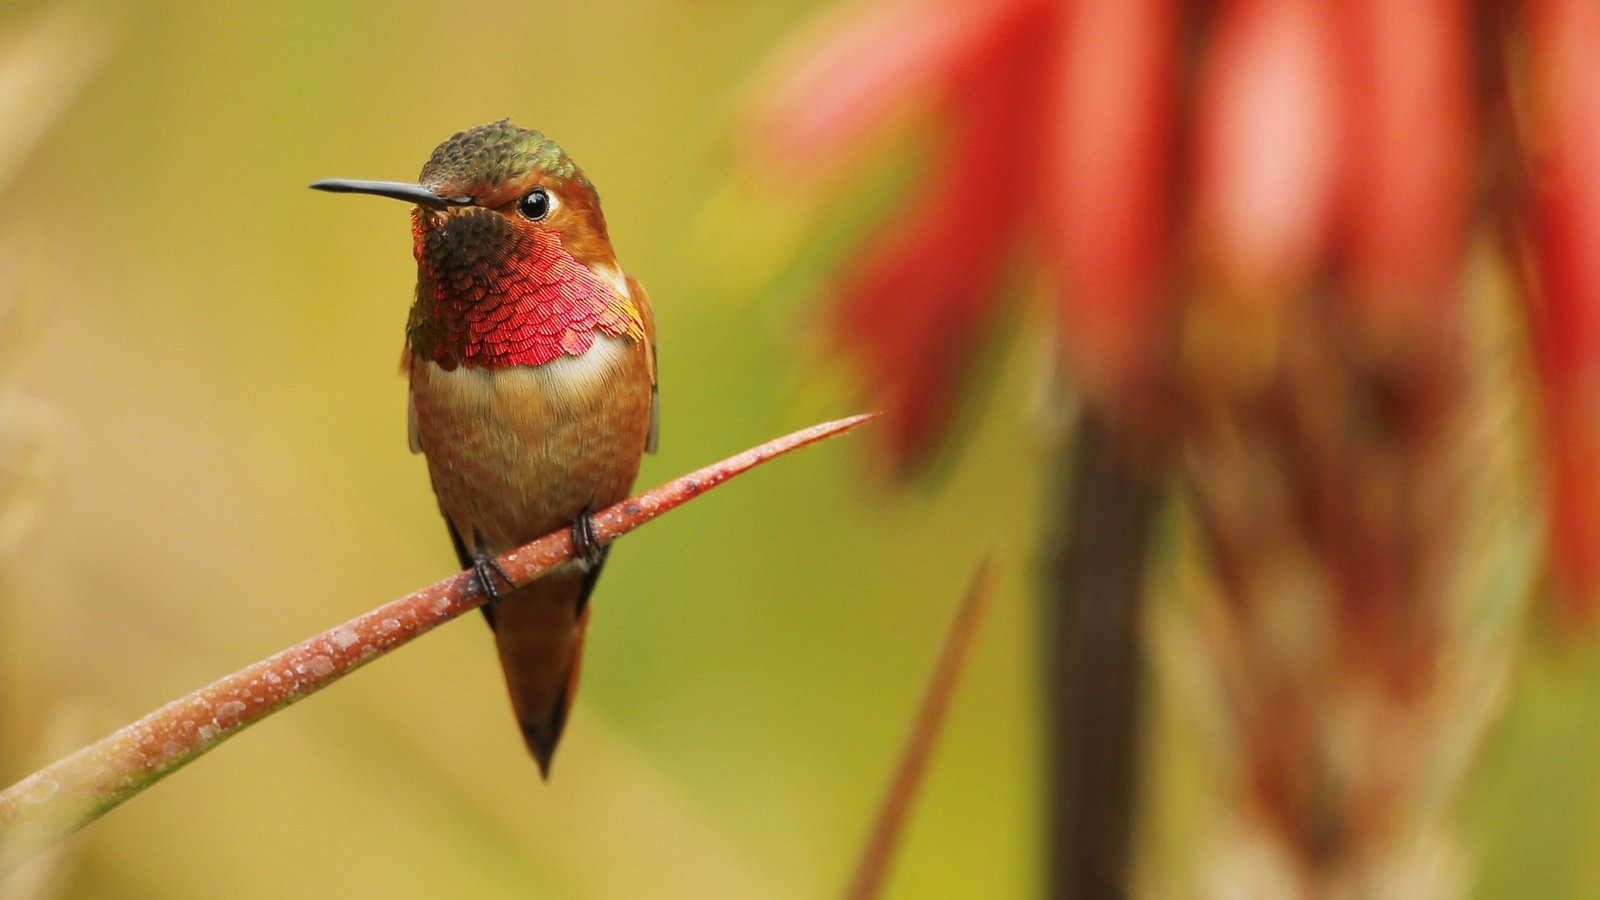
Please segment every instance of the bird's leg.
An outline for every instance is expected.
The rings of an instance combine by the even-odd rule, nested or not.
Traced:
[[[605,547],[599,540],[591,508],[586,506],[574,518],[571,525],[571,538],[575,558],[584,572],[594,571],[605,559]]]

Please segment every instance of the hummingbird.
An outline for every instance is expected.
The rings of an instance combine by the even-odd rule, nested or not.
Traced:
[[[596,540],[592,513],[629,496],[644,454],[657,449],[659,417],[653,311],[646,291],[618,265],[595,186],[560,147],[540,133],[501,120],[456,133],[433,150],[416,183],[331,179],[310,185],[316,190],[384,196],[415,204],[410,215],[418,281],[406,328],[400,371],[409,378],[408,433],[410,450],[424,457],[434,493],[459,560],[488,598],[484,606],[523,739],[546,779],[574,697],[592,594],[609,549]],[[570,529],[575,559],[525,585],[513,585],[494,561],[495,556],[561,528]]]

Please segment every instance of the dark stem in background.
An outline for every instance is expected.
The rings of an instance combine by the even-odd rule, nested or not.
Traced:
[[[1047,682],[1047,760],[1049,791],[1048,896],[1078,900],[1121,897],[1128,893],[1128,865],[1135,806],[1142,666],[1141,613],[1147,556],[1162,492],[1156,467],[1141,467],[1140,455],[1123,446],[1112,423],[1101,413],[1085,410],[1077,425],[1074,445],[1065,452],[1066,483],[1054,531],[1057,537],[1044,588]]]

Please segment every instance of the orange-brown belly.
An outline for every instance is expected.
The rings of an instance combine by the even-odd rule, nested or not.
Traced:
[[[564,357],[546,365],[492,370],[459,368],[449,371],[413,354],[409,362],[415,441],[425,456],[439,505],[469,548],[500,553],[567,525],[583,509],[597,510],[626,498],[634,483],[646,442],[652,388],[645,345],[622,338],[601,337],[582,357]]]

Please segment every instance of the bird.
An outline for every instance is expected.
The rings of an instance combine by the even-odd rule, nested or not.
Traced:
[[[653,308],[645,289],[618,264],[595,186],[564,150],[541,133],[500,120],[455,133],[431,152],[416,183],[327,179],[310,185],[321,191],[375,195],[410,202],[417,285],[406,327],[400,370],[409,379],[408,434],[410,450],[421,454],[457,557],[488,599],[483,606],[524,741],[546,781],[575,696],[592,593],[610,549],[596,540],[593,513],[629,496],[645,453],[655,453],[661,428]],[[570,530],[575,558],[525,585],[512,584],[494,560],[505,552],[561,528]]]

